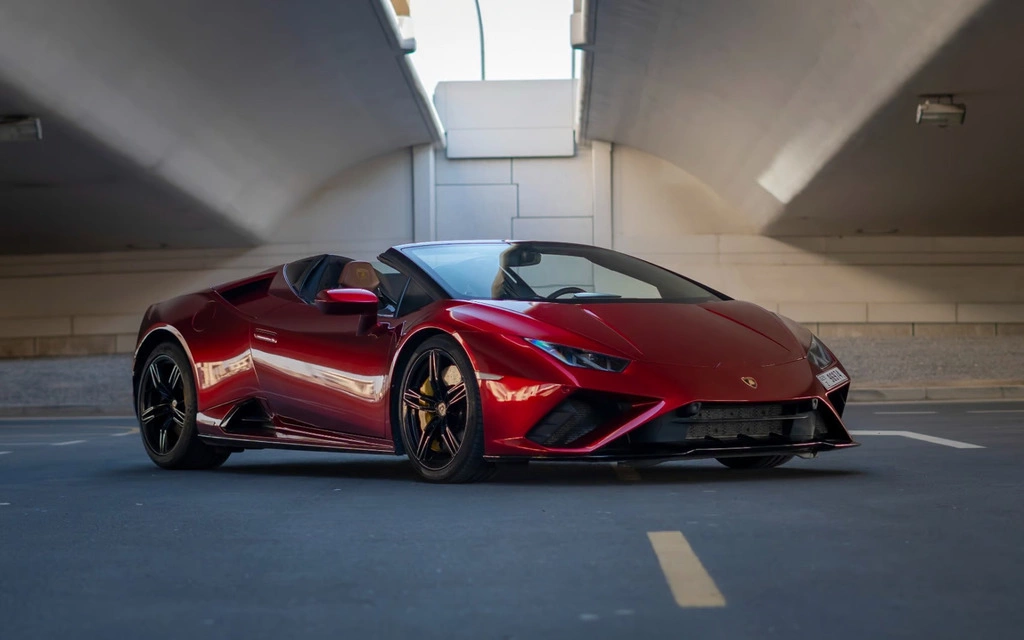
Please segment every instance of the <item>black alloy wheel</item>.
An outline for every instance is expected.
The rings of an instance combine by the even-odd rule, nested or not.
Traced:
[[[166,469],[208,469],[218,467],[231,453],[208,446],[199,439],[196,423],[196,394],[194,380],[189,362],[180,348],[170,343],[159,346],[150,354],[139,374],[136,393],[137,414],[143,443],[148,455],[159,466]]]
[[[397,414],[400,421],[400,432],[405,450],[417,471],[424,479],[435,482],[470,482],[485,479],[493,470],[493,465],[483,460],[483,427],[478,388],[472,366],[458,343],[446,336],[437,336],[426,341],[414,351],[402,376]]]
[[[139,420],[147,446],[159,455],[167,455],[178,441],[184,429],[186,417],[185,410],[184,385],[180,369],[170,356],[161,354],[150,361],[140,381],[140,407]]]

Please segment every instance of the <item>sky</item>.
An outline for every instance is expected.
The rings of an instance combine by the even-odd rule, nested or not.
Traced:
[[[479,0],[485,30],[486,80],[540,79],[558,79],[572,77],[572,50],[569,43],[569,22],[573,7],[573,0]],[[479,36],[474,0],[409,0],[418,49],[411,57],[425,89],[432,95],[437,82],[452,80],[480,80]]]

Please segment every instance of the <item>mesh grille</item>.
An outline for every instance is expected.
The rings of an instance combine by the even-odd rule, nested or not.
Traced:
[[[677,416],[672,422],[685,428],[685,440],[710,438],[721,439],[735,439],[743,436],[758,438],[773,436],[786,436],[792,423],[801,422],[807,418],[798,416],[798,407],[778,403],[773,404],[747,404],[703,405],[696,414],[686,415],[688,407],[684,407],[677,411]]]

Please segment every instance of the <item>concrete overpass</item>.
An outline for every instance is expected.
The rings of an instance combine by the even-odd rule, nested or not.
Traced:
[[[0,113],[40,116],[45,131],[41,143],[0,144],[0,253],[48,253],[140,249],[256,246],[268,242],[284,217],[310,202],[345,170],[388,151],[442,141],[435,113],[406,56],[407,51],[391,4],[377,0],[277,2],[270,0],[176,0],[95,0],[85,4],[72,0],[12,0],[0,6]]]
[[[1018,28],[1024,21],[1024,4],[1011,0],[934,0],[924,3],[859,0],[828,2],[737,0],[590,0],[575,3],[582,17],[583,62],[580,127],[582,137],[630,146],[668,160],[699,180],[729,205],[717,215],[716,230],[785,236],[910,235],[1003,235],[1024,233],[1024,188],[1018,169],[1024,161],[1024,122],[1016,111],[1024,92],[1024,79],[1012,71],[1024,65],[1024,50]],[[968,106],[965,126],[942,129],[914,124],[919,94],[953,94]]]

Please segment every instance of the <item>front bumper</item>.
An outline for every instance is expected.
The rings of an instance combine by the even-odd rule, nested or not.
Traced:
[[[850,383],[825,391],[805,359],[769,367],[727,366],[712,368],[673,367],[636,362],[624,373],[568,371],[564,377],[553,376],[547,381],[506,376],[496,379],[482,379],[480,384],[485,422],[485,458],[494,459],[628,460],[635,459],[706,458],[761,455],[807,455],[856,446],[841,420]],[[742,382],[744,377],[755,377],[759,383],[754,388]]]
[[[494,461],[541,460],[575,461],[580,462],[601,462],[643,460],[702,459],[733,457],[790,455],[816,455],[820,453],[859,446],[859,442],[852,441],[844,443],[816,442],[782,445],[758,446],[730,446],[715,448],[711,447],[657,451],[616,451],[604,452],[600,451],[580,455],[557,453],[529,455],[507,455],[497,456],[485,455],[483,458]]]

